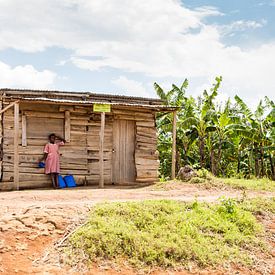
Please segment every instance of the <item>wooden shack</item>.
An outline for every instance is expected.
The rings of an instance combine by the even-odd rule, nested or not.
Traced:
[[[175,108],[163,106],[161,101],[157,99],[88,93],[13,89],[0,89],[0,111],[1,115],[0,134],[1,146],[0,173],[1,177],[0,190],[51,187],[50,179],[38,165],[39,160],[43,154],[43,147],[47,142],[47,138],[50,133],[55,133],[62,136],[66,139],[66,144],[60,149],[61,157],[61,175],[73,174],[78,185],[98,185],[102,187],[106,184],[141,184],[153,182],[158,179],[158,171],[159,165],[157,147],[157,135],[155,119],[157,112],[175,112]]]

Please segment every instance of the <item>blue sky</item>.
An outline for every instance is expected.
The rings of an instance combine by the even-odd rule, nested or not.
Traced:
[[[275,1],[271,0],[212,1],[200,0],[196,1],[162,0],[95,0],[91,1],[85,0],[26,0],[23,7],[21,0],[0,0],[0,87],[6,87],[50,89],[99,92],[150,97],[156,97],[153,87],[155,80],[167,90],[172,83],[179,84],[188,77],[190,85],[187,93],[196,96],[209,87],[217,75],[222,75],[224,80],[220,92],[219,100],[224,100],[228,97],[232,97],[237,93],[252,106],[265,95],[275,100],[275,37]]]

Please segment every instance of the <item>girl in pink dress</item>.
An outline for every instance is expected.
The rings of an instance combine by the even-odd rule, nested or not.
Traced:
[[[58,176],[60,172],[60,160],[59,147],[65,144],[65,140],[63,138],[59,137],[54,134],[50,134],[49,137],[49,142],[45,145],[44,150],[44,155],[41,161],[45,161],[45,174],[49,174],[51,177],[53,188],[58,188],[59,184],[58,183]]]

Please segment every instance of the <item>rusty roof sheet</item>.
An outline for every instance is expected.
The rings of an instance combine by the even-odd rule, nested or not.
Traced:
[[[68,97],[85,99],[87,98],[96,100],[100,100],[108,102],[117,101],[122,102],[120,101],[138,102],[142,103],[147,102],[153,105],[161,105],[162,100],[155,98],[150,98],[131,96],[117,95],[100,93],[84,92],[59,91],[55,90],[45,90],[23,89],[17,89],[5,88],[1,88],[0,91],[2,95],[13,96],[22,96],[39,97],[52,98],[50,97],[61,98]]]
[[[55,99],[39,97],[34,98],[32,97],[25,97],[20,99],[20,101],[30,102],[43,103],[47,102],[57,104],[67,104],[72,105],[70,104],[77,105],[87,105],[87,106],[95,104],[106,104],[105,100],[103,102],[88,100],[79,100],[59,99]],[[125,106],[138,108],[149,109],[157,111],[173,111],[178,109],[179,108],[174,106],[158,105],[143,104],[131,103],[115,102],[111,102],[107,104],[109,104],[113,106]]]

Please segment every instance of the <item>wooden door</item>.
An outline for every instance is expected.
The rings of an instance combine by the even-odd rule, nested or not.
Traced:
[[[134,156],[135,152],[135,121],[127,120],[115,120],[113,126],[113,183],[117,184],[134,183],[136,178],[135,160]]]

